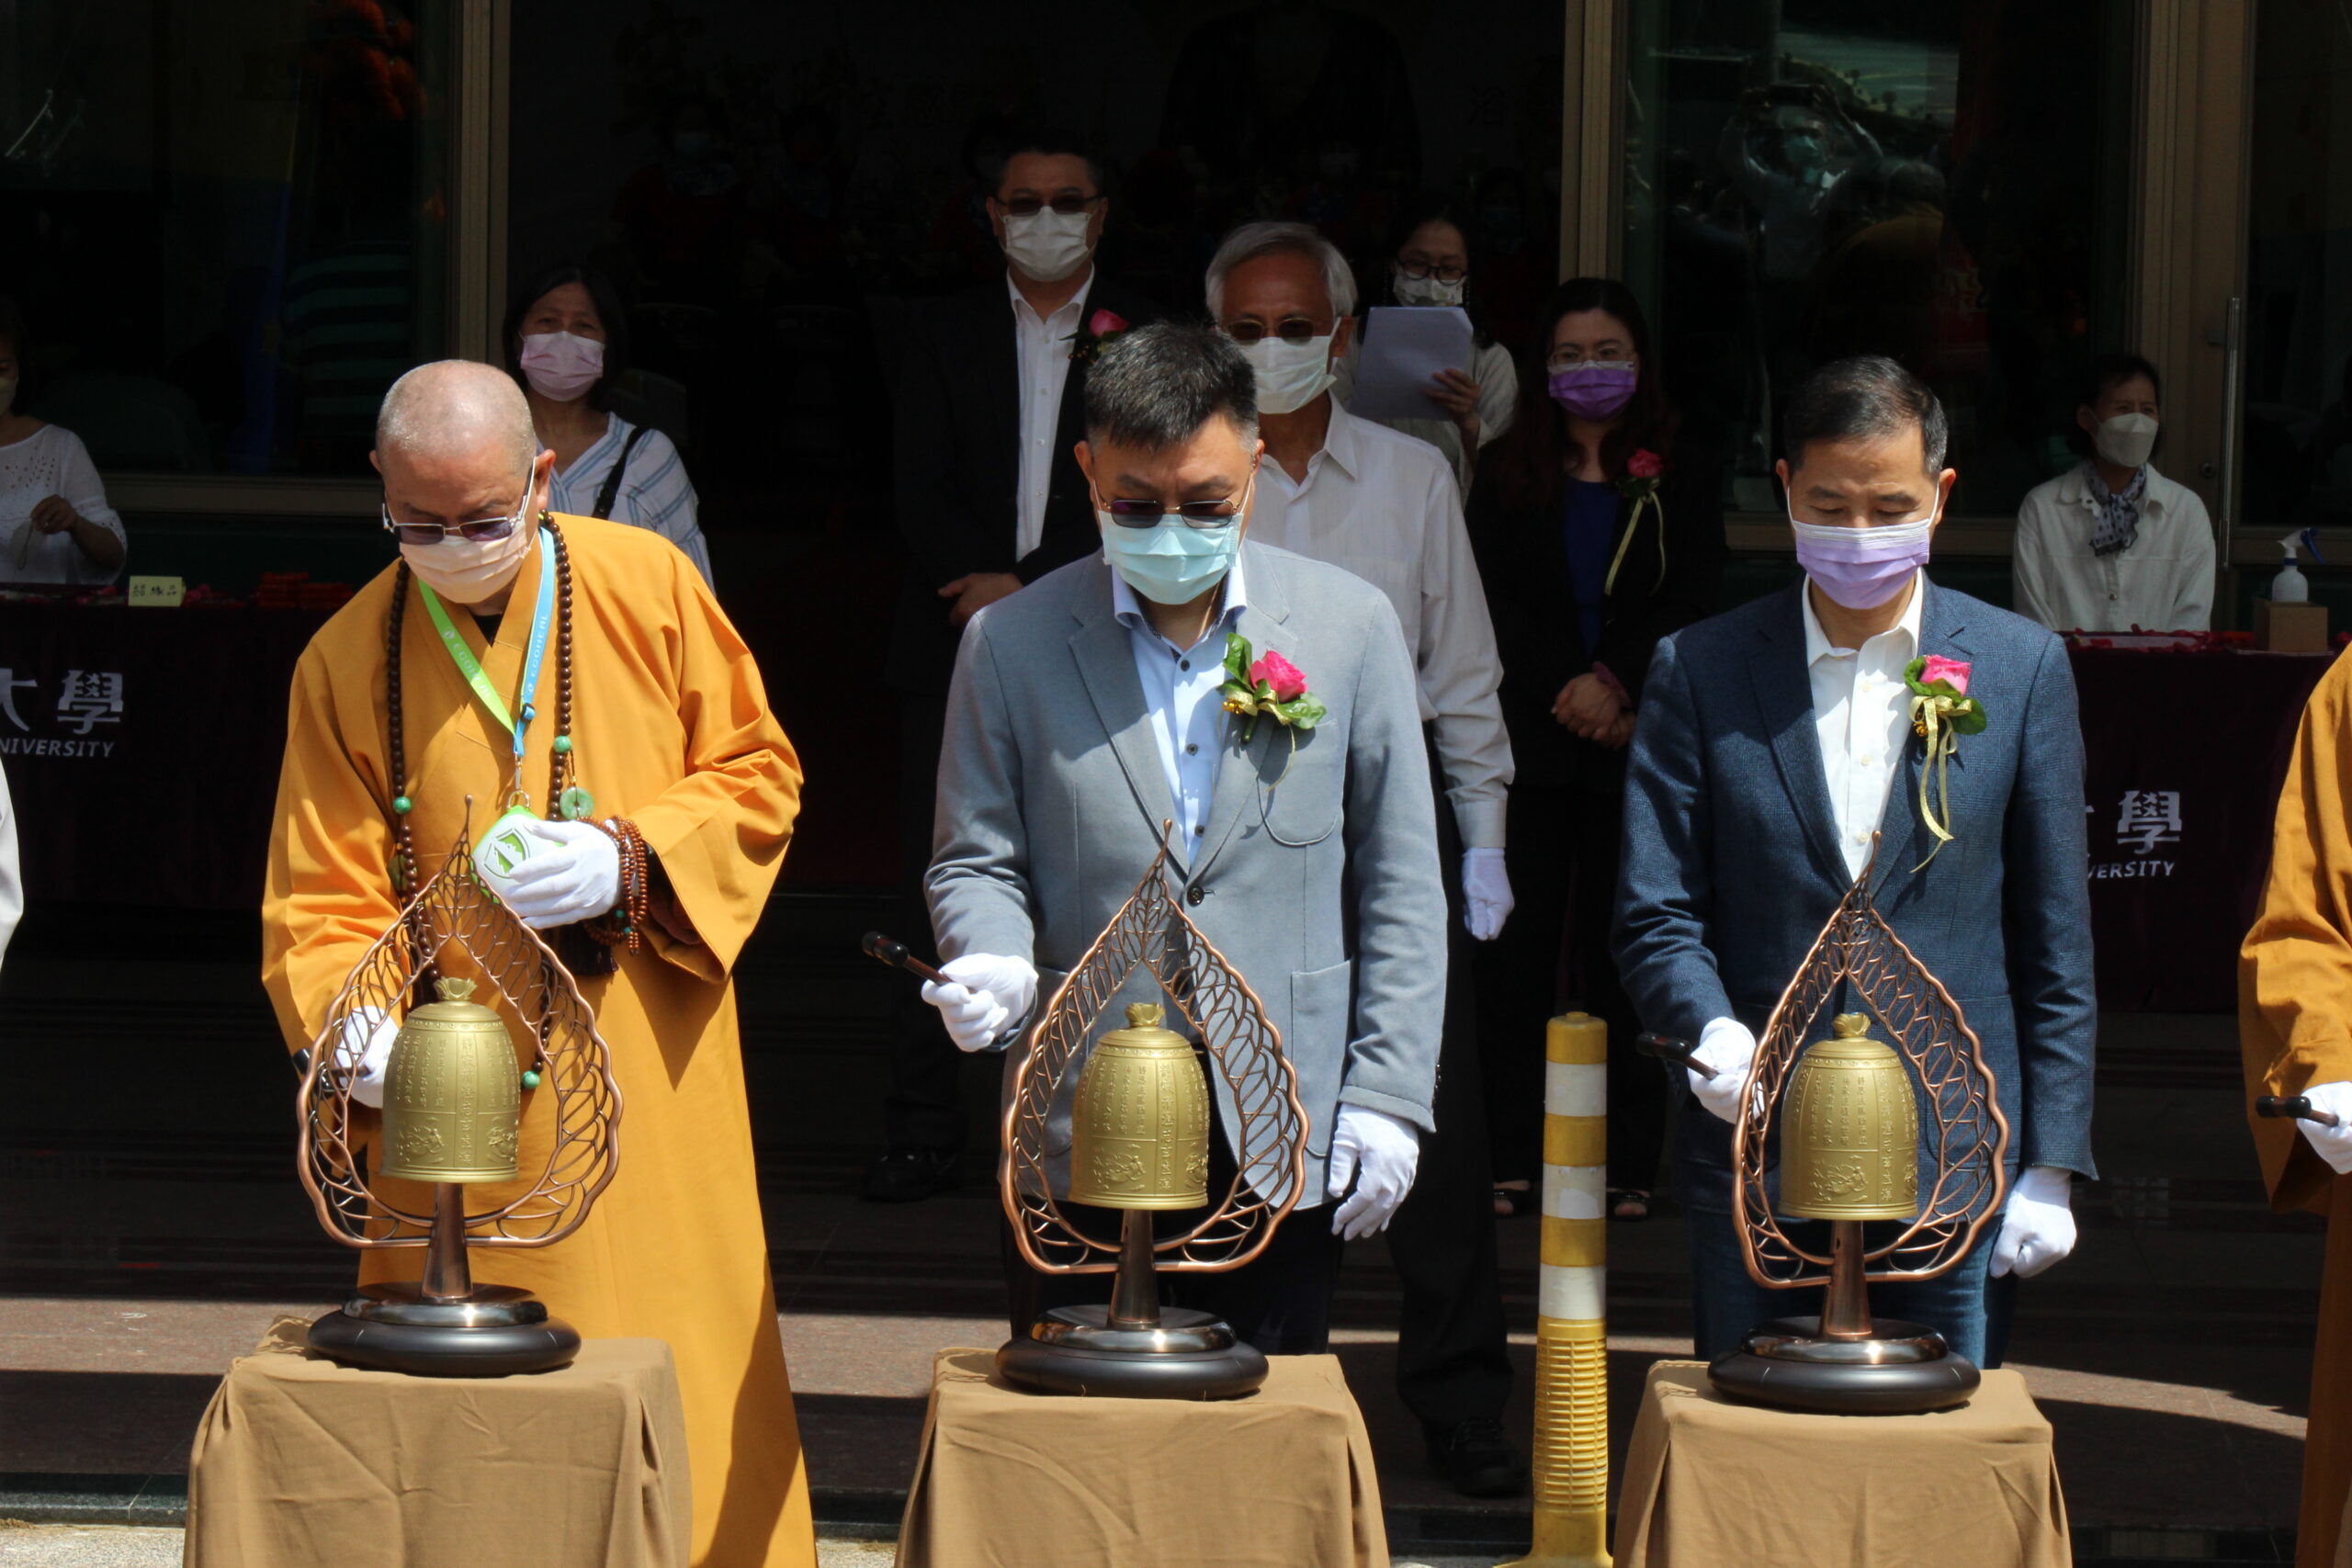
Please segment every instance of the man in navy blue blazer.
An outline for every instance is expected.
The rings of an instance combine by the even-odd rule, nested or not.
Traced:
[[[1712,1359],[1764,1318],[1819,1311],[1819,1292],[1767,1291],[1747,1276],[1732,1224],[1731,1123],[1758,1032],[1837,903],[1868,863],[1878,911],[1951,994],[1980,1039],[2009,1124],[2011,1190],[1993,1240],[1937,1280],[1873,1288],[1876,1310],[1940,1328],[1958,1353],[1997,1366],[2007,1311],[1988,1328],[1988,1280],[2037,1273],[2072,1250],[2071,1178],[2095,1175],[2089,1145],[2096,1015],[2087,899],[2083,761],[2075,688],[2063,644],[2041,626],[1929,581],[1922,568],[1957,475],[1944,465],[1948,425],[1933,392],[1892,360],[1861,357],[1826,366],[1797,391],[1786,412],[1781,479],[1806,581],[1668,637],[1652,662],[1630,756],[1614,948],[1626,987],[1646,1027],[1696,1042],[1715,1079],[1690,1075],[1674,1157],[1694,1269],[1696,1350]],[[1905,672],[1921,656],[1955,661],[1988,727],[1961,739],[1949,769],[1949,805],[1929,794],[1954,837],[1939,848],[1920,810],[1923,742],[1912,732]]]

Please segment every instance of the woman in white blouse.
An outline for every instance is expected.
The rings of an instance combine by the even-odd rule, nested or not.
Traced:
[[[1389,301],[1400,306],[1459,306],[1470,310],[1474,325],[1474,362],[1469,372],[1448,370],[1433,380],[1428,391],[1432,409],[1429,417],[1378,422],[1434,445],[1445,455],[1462,493],[1466,497],[1480,449],[1509,429],[1517,409],[1518,379],[1511,353],[1484,331],[1470,289],[1471,260],[1464,231],[1442,197],[1426,197],[1406,205],[1394,226],[1388,270]],[[1344,405],[1352,384],[1356,348],[1351,343],[1348,358],[1336,367],[1335,393]]]
[[[582,265],[565,265],[548,270],[517,294],[507,314],[504,334],[510,370],[523,385],[540,442],[557,455],[549,504],[556,513],[606,518],[655,531],[679,547],[709,582],[713,577],[706,540],[698,525],[697,499],[674,444],[659,430],[635,425],[606,408],[606,391],[628,368],[628,323],[618,292],[603,273]]]
[[[2075,446],[2086,453],[2084,463],[2029,491],[2019,513],[2013,567],[2015,609],[2054,630],[2099,632],[2204,630],[2209,627],[2215,584],[2216,547],[2210,514],[2196,493],[2159,474],[2150,459],[2161,431],[2160,378],[2154,366],[2140,356],[2119,353],[2094,365],[2076,413]]]
[[[119,517],[107,504],[102,483],[83,443],[70,432],[19,412],[21,320],[12,304],[0,299],[0,583],[99,586],[115,581],[126,557],[126,533]]]

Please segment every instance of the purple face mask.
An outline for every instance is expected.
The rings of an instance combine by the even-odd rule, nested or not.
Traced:
[[[1807,574],[1830,600],[1853,611],[1875,608],[1894,598],[1928,559],[1935,515],[1918,521],[1857,528],[1808,524],[1792,518],[1797,559]]]
[[[1589,361],[1550,372],[1548,394],[1576,417],[1595,421],[1611,419],[1632,400],[1638,383],[1638,367],[1632,361]]]

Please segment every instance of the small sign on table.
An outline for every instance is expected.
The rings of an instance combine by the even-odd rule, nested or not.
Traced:
[[[143,576],[134,575],[128,580],[128,602],[130,605],[177,606],[183,604],[186,592],[185,580],[177,576]]]

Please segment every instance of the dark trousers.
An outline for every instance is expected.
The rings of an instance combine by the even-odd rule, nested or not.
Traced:
[[[1330,1230],[1329,1207],[1295,1212],[1281,1224],[1264,1252],[1241,1269],[1216,1274],[1159,1274],[1159,1293],[1164,1305],[1206,1312],[1227,1323],[1240,1339],[1268,1355],[1323,1354],[1328,1350],[1330,1314],[1342,1246]],[[1108,1304],[1114,1281],[1110,1274],[1047,1275],[1033,1270],[1022,1258],[1008,1225],[1000,1225],[1012,1334],[1018,1338],[1039,1317],[1056,1307]],[[1121,1216],[1117,1212],[1065,1204],[1065,1213],[1094,1237],[1116,1238]],[[1199,1210],[1156,1215],[1159,1231],[1198,1223]],[[1221,1194],[1224,1185],[1213,1177],[1210,1191]]]
[[[1415,1184],[1386,1231],[1389,1251],[1403,1289],[1396,1364],[1398,1394],[1418,1417],[1432,1423],[1500,1417],[1513,1378],[1501,1300],[1491,1191],[1493,1179],[1471,972],[1471,942],[1463,927],[1460,838],[1441,780],[1437,796],[1439,853],[1447,890],[1448,987],[1433,1115],[1437,1131],[1422,1137]]]
[[[889,1091],[885,1103],[885,1134],[888,1148],[920,1147],[958,1151],[966,1145],[969,1120],[962,1096],[964,1059],[945,1032],[936,1010],[922,1000],[918,986],[895,987]],[[930,918],[922,886],[932,854],[937,772],[943,742],[945,696],[900,693],[899,835],[900,936],[920,956],[929,956],[933,947]]]
[[[1517,906],[1500,938],[1476,953],[1478,1026],[1497,1179],[1535,1181],[1540,1179],[1546,1021],[1566,1008],[1589,1012],[1607,1023],[1610,1037],[1608,1180],[1611,1186],[1648,1190],[1657,1183],[1670,1088],[1662,1065],[1633,1049],[1639,1026],[1609,948],[1622,836],[1622,795],[1614,789],[1518,784],[1510,792],[1507,862]]]
[[[1258,1257],[1238,1269],[1211,1274],[1159,1273],[1159,1283],[1162,1305],[1206,1312],[1227,1323],[1240,1339],[1266,1354],[1320,1354],[1328,1351],[1330,1312],[1342,1247],[1331,1231],[1329,1207],[1294,1211]],[[1057,1307],[1106,1304],[1111,1297],[1114,1278],[1109,1274],[1043,1274],[1027,1266],[1006,1223],[1000,1231],[1012,1334],[1021,1337],[1035,1319]],[[1233,1182],[1236,1165],[1213,1099],[1207,1181],[1212,1202],[1221,1201]],[[1062,1213],[1089,1237],[1114,1244],[1119,1239],[1124,1213],[1085,1204],[1063,1203]],[[1153,1213],[1155,1235],[1164,1236],[1191,1229],[1207,1216],[1204,1209]]]
[[[1988,1370],[2002,1365],[2014,1300],[2015,1278],[1990,1279],[1989,1265],[1999,1226],[1997,1219],[1954,1269],[1935,1280],[1873,1284],[1869,1292],[1872,1318],[1922,1323],[1941,1332],[1953,1350]],[[1694,1353],[1709,1360],[1732,1350],[1749,1329],[1771,1318],[1820,1314],[1823,1303],[1822,1289],[1774,1290],[1758,1285],[1748,1273],[1730,1214],[1694,1209],[1686,1213],[1687,1233],[1693,1276]],[[1806,1249],[1826,1254],[1829,1246],[1829,1223],[1782,1219],[1783,1227]],[[1866,1225],[1865,1238],[1871,1247],[1883,1245],[1900,1226],[1891,1222]]]

